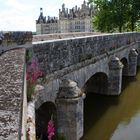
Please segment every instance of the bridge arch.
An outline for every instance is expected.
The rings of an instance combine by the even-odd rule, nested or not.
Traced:
[[[107,94],[108,92],[108,75],[107,77],[106,73],[100,72],[98,72],[96,73],[89,78],[86,82],[83,88],[83,89],[85,93],[92,92],[99,94]]]
[[[129,67],[127,58],[124,57],[120,60],[123,65],[122,76],[127,76],[128,75]]]
[[[36,127],[36,135],[38,138],[44,140],[42,139],[47,139],[47,129],[48,123],[50,120],[54,120],[53,121],[56,126],[56,118],[57,120],[56,115],[56,105],[52,102],[48,101],[44,103],[35,111]]]

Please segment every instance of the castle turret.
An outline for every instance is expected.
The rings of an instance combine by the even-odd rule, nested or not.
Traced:
[[[43,16],[43,8],[40,8],[40,16],[44,17]]]
[[[65,4],[62,4],[62,10],[64,13],[65,9]]]
[[[38,24],[42,23],[46,23],[46,17],[43,16],[43,8],[40,8],[40,14],[38,18],[38,20],[36,20],[37,25]]]

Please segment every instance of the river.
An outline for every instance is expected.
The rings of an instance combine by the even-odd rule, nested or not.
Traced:
[[[120,96],[104,96],[92,93],[88,93],[86,98],[84,102],[85,102],[84,115],[84,133],[85,133],[82,139],[83,140],[140,140],[140,70],[138,70],[137,75],[136,77],[127,77],[123,78],[123,88],[122,92]]]

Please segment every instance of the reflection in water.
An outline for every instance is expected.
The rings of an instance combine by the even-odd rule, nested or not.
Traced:
[[[137,114],[137,115],[133,117],[129,123],[125,122],[123,122],[120,124],[118,126],[110,140],[140,140],[140,113]]]
[[[85,121],[85,134],[82,140],[140,140],[140,133],[138,133],[138,131],[140,132],[140,126],[138,126],[140,123],[140,114],[137,113],[140,112],[140,72],[138,72],[137,76],[134,78],[130,78],[126,77],[123,81],[123,90],[120,96],[105,96],[99,95],[92,93],[88,93],[86,98],[85,101],[84,117]],[[131,134],[130,132],[131,129]]]

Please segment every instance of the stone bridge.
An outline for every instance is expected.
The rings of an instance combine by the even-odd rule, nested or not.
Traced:
[[[34,42],[30,45],[25,46],[26,50],[26,55],[32,54],[32,57],[37,58],[40,65],[41,71],[45,72],[45,82],[41,82],[41,80],[38,80],[38,84],[36,89],[36,94],[33,101],[28,103],[29,107],[29,114],[31,120],[30,123],[35,124],[35,117],[37,118],[36,124],[42,124],[41,117],[36,116],[38,111],[45,103],[49,103],[53,104],[54,108],[54,112],[51,112],[54,117],[55,122],[57,129],[57,133],[64,136],[69,140],[78,140],[82,137],[84,132],[83,128],[83,124],[84,116],[83,118],[84,99],[87,92],[94,92],[98,94],[113,95],[119,95],[121,92],[122,80],[122,76],[135,76],[137,71],[137,66],[140,66],[140,33],[135,32],[133,33],[122,33],[98,35],[94,35],[75,37],[65,38],[53,40],[42,41]],[[31,135],[35,138],[35,129]],[[43,124],[40,129],[45,129],[45,124]],[[24,80],[24,85],[26,82]]]
[[[119,95],[121,92],[122,79],[122,75],[129,76],[135,76],[137,69],[137,65],[140,65],[139,53],[140,53],[139,43],[140,39],[140,33],[123,33],[121,34],[95,35],[83,37],[71,38],[54,41],[34,42],[33,44],[32,53],[37,57],[39,62],[42,69],[46,74],[46,82],[43,86],[44,91],[37,95],[35,105],[37,110],[43,103],[52,101],[55,104],[57,112],[57,120],[58,133],[63,135],[70,140],[78,140],[83,134],[83,100],[85,97],[85,93],[90,92],[94,92],[99,94],[112,95]]]

